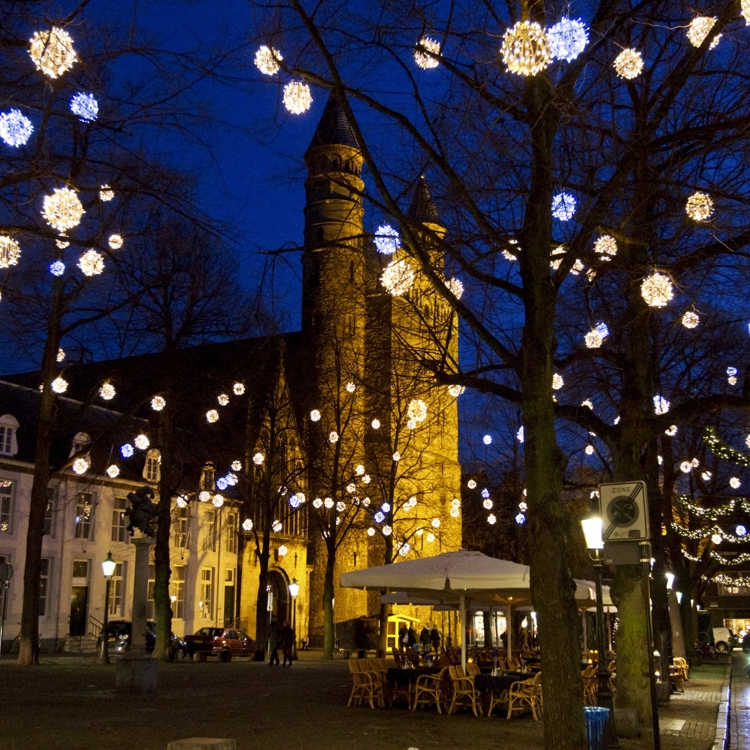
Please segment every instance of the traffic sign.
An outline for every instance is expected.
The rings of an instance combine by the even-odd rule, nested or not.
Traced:
[[[649,539],[648,508],[646,486],[644,481],[632,481],[631,482],[609,483],[600,485],[599,489],[600,503],[600,512],[603,523],[603,534],[605,542],[629,542]]]

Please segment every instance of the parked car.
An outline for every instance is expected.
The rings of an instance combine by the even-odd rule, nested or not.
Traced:
[[[722,653],[730,653],[738,644],[738,640],[737,638],[731,629],[722,627],[714,627],[713,630],[714,642],[714,646],[717,652]]]
[[[132,622],[121,620],[108,622],[108,653],[113,656],[126,653],[130,650],[132,627]],[[188,652],[186,643],[173,633],[171,633],[170,646],[172,659],[178,661],[184,659]],[[156,642],[156,626],[154,621],[146,621],[146,651],[151,653],[154,649]],[[96,645],[101,649],[101,634]]]
[[[187,646],[188,654],[192,659],[196,653],[202,660],[209,656],[215,656],[227,660],[233,656],[249,656],[254,653],[255,647],[254,641],[242,631],[233,628],[203,627],[194,634],[185,636],[185,642]]]

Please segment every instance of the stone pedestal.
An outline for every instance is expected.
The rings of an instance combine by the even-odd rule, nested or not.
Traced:
[[[151,696],[155,696],[157,692],[157,670],[158,662],[149,655],[127,654],[122,658],[116,661],[116,692],[125,694]]]
[[[189,738],[168,743],[167,750],[236,750],[236,742],[234,739],[214,738]]]

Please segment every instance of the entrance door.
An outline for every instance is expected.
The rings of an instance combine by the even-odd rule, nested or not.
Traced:
[[[75,586],[72,588],[70,618],[70,635],[78,637],[86,635],[87,625],[88,586]]]
[[[224,627],[231,627],[234,622],[235,589],[235,588],[232,584],[232,586],[225,586],[224,591]]]

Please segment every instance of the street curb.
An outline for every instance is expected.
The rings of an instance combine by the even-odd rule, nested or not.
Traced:
[[[721,693],[721,700],[718,706],[717,724],[715,738],[712,746],[712,750],[724,750],[728,747],[729,733],[730,705],[732,670],[732,663],[731,659],[725,673]]]

